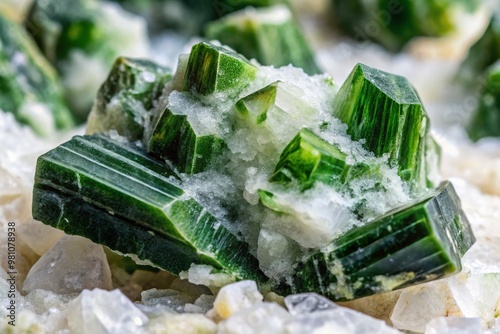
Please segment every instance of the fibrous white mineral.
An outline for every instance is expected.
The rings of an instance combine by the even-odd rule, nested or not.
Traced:
[[[112,334],[116,333],[127,334],[143,333],[141,327],[147,323],[148,319],[129,299],[118,290],[109,291],[98,289],[92,290],[85,290],[75,299],[69,302],[67,311],[69,328],[75,333],[80,334]]]
[[[64,236],[46,253],[41,257],[31,269],[24,282],[23,289],[28,292],[38,289],[43,289],[63,294],[80,292],[84,289],[91,289],[95,288],[112,289],[111,274],[103,248],[87,239],[77,236]]]
[[[228,318],[238,311],[248,308],[263,301],[263,295],[258,290],[255,281],[246,281],[242,281],[225,286],[219,292],[214,302],[214,308],[220,317],[224,319]]]

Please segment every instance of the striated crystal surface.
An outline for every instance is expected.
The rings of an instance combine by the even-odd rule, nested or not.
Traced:
[[[390,163],[398,166],[399,174],[403,180],[409,181],[418,188],[427,186],[425,161],[427,136],[430,122],[417,92],[406,78],[378,70],[362,64],[358,64],[351,73],[340,89],[334,100],[334,114],[348,126],[348,132],[354,140],[365,139],[365,147],[377,156],[388,154]]]

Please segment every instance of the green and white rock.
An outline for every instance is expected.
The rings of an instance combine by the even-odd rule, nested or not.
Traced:
[[[476,141],[484,137],[500,137],[500,60],[499,60],[485,71],[485,84],[482,90],[477,109],[473,115],[470,123],[467,129],[469,136],[472,140]]]
[[[29,36],[21,26],[0,15],[0,110],[13,113],[17,121],[29,125],[39,135],[49,135],[60,129],[69,129],[75,124],[64,100],[62,87],[55,71],[39,51]]]
[[[44,54],[55,66],[60,73],[63,80],[66,96],[79,121],[83,122],[90,111],[94,99],[100,85],[105,80],[110,67],[118,56],[133,57],[143,57],[148,55],[147,34],[146,25],[144,20],[125,11],[119,5],[92,0],[85,0],[67,1],[50,0],[36,2],[31,10],[25,24],[27,28]]]
[[[291,83],[280,81],[276,81],[240,99],[234,106],[239,123],[236,126],[250,130],[257,137],[265,137],[273,146],[278,147],[284,146],[304,125],[313,121],[318,115],[318,111],[310,104],[304,100],[305,92],[300,88]]]
[[[469,50],[468,55],[462,63],[457,77],[467,85],[474,87],[484,85],[484,75],[486,70],[498,60],[500,59],[500,13],[494,13],[484,33]]]
[[[334,100],[334,115],[348,125],[347,133],[355,140],[364,140],[364,147],[379,157],[385,154],[389,154],[389,163],[393,166],[397,166],[401,178],[417,188],[425,188],[427,184],[427,176],[425,156],[430,121],[416,91],[406,78],[381,71],[362,64],[358,64],[343,84]]]
[[[294,180],[298,182],[303,189],[309,188],[316,182],[322,182],[326,184],[337,186],[342,183],[348,171],[350,166],[346,164],[346,155],[337,147],[328,143],[308,129],[303,129],[297,135],[287,146],[282,153],[279,161],[273,174],[270,179],[271,182],[288,183]]]
[[[121,253],[135,255],[140,259],[175,274],[188,269],[192,263],[212,265],[215,269],[240,279],[254,279],[261,282],[266,279],[259,270],[257,261],[248,251],[247,245],[240,241],[223,226],[203,207],[166,177],[177,177],[166,165],[150,158],[130,146],[121,145],[103,136],[76,137],[40,157],[38,161],[33,198],[33,218],[71,234],[81,235]]]
[[[147,112],[154,108],[160,96],[165,85],[172,77],[171,70],[146,60],[135,59],[120,57],[115,62],[106,80],[98,91],[94,106],[88,119],[87,134],[100,133],[105,133],[111,130],[116,130],[118,134],[125,137],[130,141],[143,140],[144,125],[148,123]]]
[[[206,28],[206,36],[211,39],[219,40],[223,44],[227,45],[250,59],[254,58],[262,64],[279,67],[291,64],[296,67],[303,68],[306,73],[311,74],[321,73],[315,62],[314,56],[291,12],[284,4],[272,7],[259,9],[246,9],[226,16],[217,21],[208,24]]]
[[[451,184],[446,181],[432,195],[422,200],[407,204],[388,213],[363,227],[355,228],[334,241],[327,247],[313,255],[300,265],[294,278],[293,288],[297,291],[318,291],[334,300],[348,300],[376,293],[388,292],[392,290],[454,274],[461,270],[461,258],[475,241],[467,219],[460,206],[460,201]]]
[[[372,40],[392,51],[400,51],[413,37],[428,36],[435,37],[444,36],[458,30],[460,23],[460,14],[472,12],[479,6],[480,0],[462,0],[458,1],[448,0],[443,1],[433,0],[418,2],[407,0],[396,1],[376,0],[367,1],[359,0],[351,1],[333,0],[333,14],[337,23],[356,40]]]

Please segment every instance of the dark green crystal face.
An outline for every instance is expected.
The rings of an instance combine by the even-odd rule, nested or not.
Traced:
[[[146,113],[151,110],[161,94],[166,83],[170,81],[172,77],[171,70],[146,60],[119,57],[115,62],[107,78],[98,91],[92,112],[89,118],[87,130],[93,133],[105,133],[111,130],[115,130],[121,135],[132,141],[143,140],[144,126],[147,117]]]
[[[208,43],[203,42],[193,46],[187,67],[185,81],[185,89],[190,90],[202,95],[206,95],[219,92],[223,92],[235,94],[254,79],[257,69],[252,65],[242,56],[225,48]]]
[[[366,148],[377,156],[389,154],[391,165],[397,167],[401,178],[417,187],[426,187],[425,154],[426,141],[428,137],[429,119],[416,92],[411,84],[405,78],[375,69],[359,63],[340,89],[334,101],[334,115],[349,126],[347,131],[354,140],[364,140]]]
[[[214,159],[222,153],[224,146],[223,140],[214,135],[202,135],[192,125],[189,121],[186,115],[175,115],[170,110],[166,109],[158,121],[148,144],[148,151],[154,155],[169,160],[181,173],[194,174],[206,170],[211,164]]]
[[[329,144],[309,130],[305,129],[300,131],[284,150],[273,174],[270,179],[271,182],[283,182],[287,183],[292,181],[291,177],[299,183],[303,189],[309,188],[316,182],[321,182],[332,185],[337,185],[341,183],[341,177],[348,168],[345,161],[346,155],[340,151],[337,147]]]

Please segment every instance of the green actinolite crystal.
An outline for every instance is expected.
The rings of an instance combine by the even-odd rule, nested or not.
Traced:
[[[334,115],[349,126],[347,132],[355,140],[365,140],[364,147],[378,156],[388,154],[390,164],[398,168],[399,174],[403,180],[410,182],[413,187],[427,187],[427,175],[425,158],[430,122],[418,94],[406,78],[378,70],[359,63],[351,73],[340,89],[334,101]]]
[[[225,146],[223,140],[213,134],[202,133],[195,124],[191,124],[186,115],[177,115],[173,113],[167,108],[163,113],[157,122],[148,144],[148,151],[154,155],[168,160],[182,173],[192,174],[204,171],[223,150]]]
[[[461,270],[461,258],[470,247],[474,244],[475,240],[467,219],[461,208],[459,199],[451,183],[445,182],[430,196],[391,211],[363,227],[355,228],[332,242],[328,247],[312,255],[300,265],[294,278],[293,288],[300,292],[315,291],[323,294],[334,300],[347,300],[389,291],[451,275]]]
[[[185,89],[195,92],[202,95],[207,95],[221,92],[230,95],[235,95],[255,78],[257,68],[248,62],[248,60],[239,54],[227,48],[214,45],[205,41],[196,45],[192,48],[185,75]]]
[[[192,263],[212,265],[216,269],[241,279],[266,280],[258,268],[258,262],[249,252],[246,244],[240,241],[224,227],[203,207],[167,178],[177,176],[165,164],[153,159],[129,146],[123,145],[101,136],[77,136],[38,158],[33,197],[33,218],[71,234],[81,235],[122,253],[136,255],[141,259],[175,274],[188,269]]]
[[[320,73],[313,54],[291,12],[284,4],[272,7],[259,9],[248,9],[233,13],[209,24],[206,29],[206,34],[208,38],[217,40],[229,46],[249,59],[253,58],[265,65],[272,65],[279,67],[291,64],[296,67],[303,68],[306,73],[311,74]]]
[[[153,102],[159,98],[165,85],[172,77],[171,70],[147,60],[135,59],[120,57],[115,62],[106,80],[100,88],[91,113],[88,120],[87,133],[103,133],[111,130],[115,130],[130,141],[142,140],[146,113],[154,107]]]

